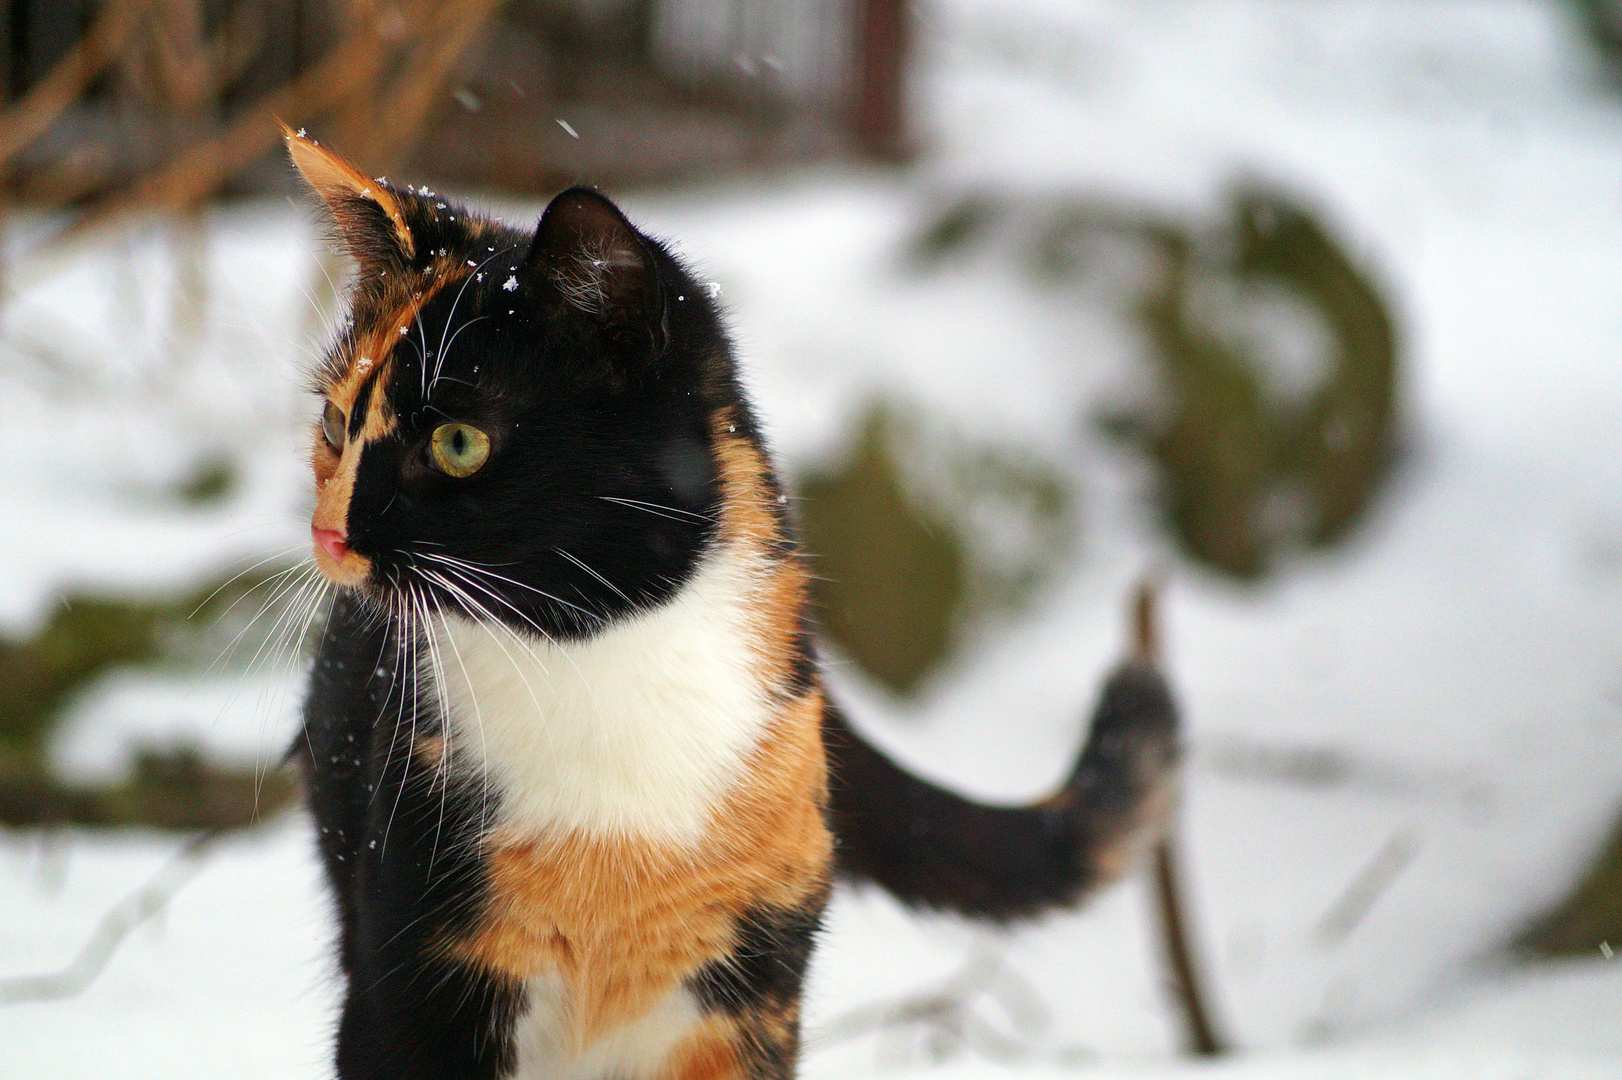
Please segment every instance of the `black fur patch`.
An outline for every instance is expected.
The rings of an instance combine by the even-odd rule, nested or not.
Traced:
[[[738,1047],[744,1074],[752,1080],[790,1080],[795,1075],[799,1043],[799,1011],[805,973],[823,916],[827,895],[826,890],[795,908],[757,906],[744,913],[735,923],[733,951],[726,957],[706,965],[687,982],[703,1010],[723,1013],[735,1019],[740,1040]]]
[[[748,414],[716,312],[705,292],[660,245],[640,235],[601,196],[577,191],[561,196],[595,233],[585,234],[569,222],[531,236],[486,225],[475,235],[450,223],[469,221],[460,206],[430,211],[417,195],[399,196],[416,240],[418,272],[433,258],[485,268],[434,293],[394,344],[384,393],[398,422],[390,436],[365,445],[346,524],[350,547],[373,562],[373,589],[408,583],[432,607],[571,640],[673,595],[690,576],[715,533],[721,498],[710,421],[720,409],[747,419]],[[434,467],[428,444],[436,427],[450,421],[473,424],[490,437],[489,462],[470,476],[453,479]],[[559,268],[588,264],[593,244],[634,255],[602,295],[609,308],[584,313],[559,281]],[[364,390],[350,427],[362,421]]]
[[[778,1011],[798,1001],[805,973],[821,922],[826,895],[819,895],[814,902],[795,908],[753,907],[736,921],[733,951],[726,957],[708,964],[689,980],[689,985],[703,1009],[741,1016],[761,1010]]]
[[[350,439],[358,437],[363,429],[372,394],[379,375],[375,371],[365,379],[355,395],[348,420],[347,434]]]
[[[351,988],[340,1025],[337,1050],[337,1073],[346,1080],[491,1080],[510,1075],[516,1063],[510,1032],[521,1007],[521,989],[460,965],[432,960],[382,973],[375,982]]]
[[[486,884],[476,842],[491,807],[482,794],[451,780],[413,753],[412,738],[437,735],[440,723],[429,707],[429,694],[411,682],[415,646],[401,643],[352,596],[338,599],[315,661],[303,735],[294,755],[301,760],[327,874],[335,893],[340,923],[340,960],[349,986],[337,1045],[340,1077],[498,1077],[512,1056],[507,1034],[520,989],[438,958],[440,943],[470,929],[481,908]]]

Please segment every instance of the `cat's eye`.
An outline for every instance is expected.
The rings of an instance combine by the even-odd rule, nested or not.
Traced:
[[[448,423],[439,426],[432,434],[430,448],[433,461],[437,468],[454,477],[466,477],[475,472],[485,464],[490,452],[489,438],[484,432],[470,425],[458,423]]]
[[[342,412],[335,403],[327,401],[322,418],[322,430],[325,440],[333,450],[341,452],[345,441],[345,418]]]

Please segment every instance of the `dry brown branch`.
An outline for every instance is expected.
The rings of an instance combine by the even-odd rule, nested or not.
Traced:
[[[364,60],[375,46],[376,28],[364,27],[293,82],[275,92],[226,127],[219,136],[191,147],[164,167],[136,181],[127,191],[105,202],[71,228],[63,239],[75,239],[126,213],[177,208],[200,200],[275,144],[280,135],[278,117],[295,126],[306,123],[365,86],[363,80],[370,70]]]
[[[1210,1057],[1228,1053],[1226,1042],[1217,1032],[1207,1001],[1184,911],[1184,901],[1171,838],[1167,837],[1155,848],[1153,874],[1165,954],[1173,996],[1182,1014],[1188,1049],[1196,1055]]]
[[[50,72],[14,106],[0,115],[0,166],[6,164],[21,150],[45,132],[119,54],[151,0],[108,0],[102,14],[88,32]]]
[[[1174,1001],[1181,1014],[1189,1051],[1199,1056],[1218,1056],[1228,1051],[1225,1042],[1218,1033],[1210,1011],[1185,910],[1185,900],[1174,849],[1173,824],[1168,824],[1166,832],[1154,849],[1151,870],[1156,897],[1163,951]],[[1131,605],[1132,647],[1138,657],[1158,664],[1163,662],[1159,646],[1158,587],[1151,577],[1138,586]]]
[[[127,896],[108,911],[74,960],[62,969],[48,974],[0,979],[0,1004],[54,1000],[77,995],[89,986],[105,968],[126,936],[136,927],[162,910],[179,890],[199,872],[206,861],[209,849],[221,834],[209,832],[193,838],[140,888]]]
[[[383,96],[388,103],[369,147],[371,158],[390,167],[410,150],[421,134],[435,104],[441,98],[445,81],[484,25],[505,4],[507,0],[465,0],[444,5],[435,15],[433,30],[422,36],[416,53],[403,68],[403,73]]]
[[[266,97],[228,125],[220,135],[190,147],[161,168],[141,178],[123,192],[101,203],[58,238],[53,247],[72,242],[127,213],[179,209],[203,199],[274,145],[280,136],[279,119],[295,126],[307,124],[359,97],[369,96],[387,55],[406,48],[414,41],[423,42],[426,52],[421,71],[412,73],[408,62],[400,101],[390,100],[387,111],[401,117],[384,125],[382,140],[385,150],[404,151],[418,135],[441,84],[478,31],[505,0],[424,0],[407,16],[396,10],[356,19],[348,37],[302,75]]]

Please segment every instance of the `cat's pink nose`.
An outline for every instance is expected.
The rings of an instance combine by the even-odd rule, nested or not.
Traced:
[[[338,530],[320,528],[312,526],[312,536],[315,543],[335,561],[341,561],[348,550],[345,535]]]

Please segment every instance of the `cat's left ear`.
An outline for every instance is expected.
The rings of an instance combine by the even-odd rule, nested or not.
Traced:
[[[598,326],[618,360],[627,363],[646,363],[661,355],[668,339],[664,293],[652,253],[645,241],[614,204],[594,189],[576,186],[555,197],[544,212],[525,261],[530,275],[554,290],[568,307],[582,314]]]
[[[281,125],[291,159],[305,181],[325,203],[350,254],[365,267],[380,269],[409,264],[414,255],[414,241],[399,201],[383,183],[369,179],[360,170],[303,133]]]

